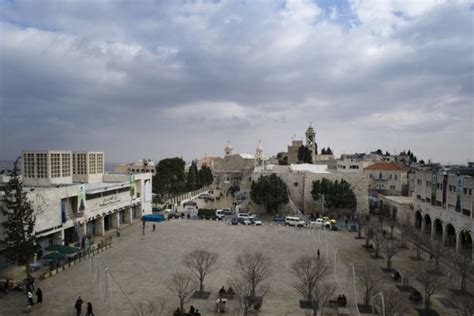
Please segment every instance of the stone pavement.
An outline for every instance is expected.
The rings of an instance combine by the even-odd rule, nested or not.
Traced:
[[[352,270],[348,264],[361,265],[370,260],[382,268],[386,261],[370,259],[368,254],[360,245],[365,241],[355,239],[356,233],[323,231],[291,228],[280,226],[266,222],[263,227],[245,226],[232,226],[225,222],[194,220],[173,220],[156,224],[156,232],[152,231],[150,222],[146,224],[146,235],[142,236],[141,223],[135,223],[121,230],[122,237],[114,239],[114,246],[100,255],[100,268],[88,261],[80,263],[51,278],[41,281],[40,285],[44,294],[44,303],[40,306],[34,305],[32,315],[74,315],[74,304],[77,296],[81,295],[85,303],[92,302],[96,315],[135,315],[134,310],[117,285],[109,278],[109,285],[105,279],[105,268],[108,268],[130,301],[138,308],[147,301],[165,300],[165,311],[162,315],[171,315],[178,305],[178,300],[168,292],[165,284],[173,272],[185,269],[180,263],[184,254],[198,247],[202,247],[219,253],[219,269],[205,279],[206,290],[213,292],[208,300],[193,300],[187,307],[192,304],[200,310],[203,315],[214,315],[214,303],[219,289],[233,276],[235,257],[244,250],[259,250],[272,258],[272,276],[269,282],[270,290],[264,300],[260,315],[306,315],[299,307],[299,296],[293,286],[295,280],[289,269],[292,262],[301,255],[315,252],[319,248],[321,252],[322,260],[327,260],[325,238],[328,242],[329,262],[334,262],[336,248],[338,255],[337,273],[333,283],[338,285],[337,293],[345,293],[349,300],[348,308],[356,316],[353,299]],[[0,315],[21,315],[26,302],[24,294],[13,292],[0,299]],[[402,265],[409,261],[410,250],[404,250],[394,259],[394,266]],[[443,309],[438,300],[433,298],[433,306],[442,315],[450,315],[454,311]],[[239,315],[239,310],[235,301],[229,301],[229,315]],[[410,308],[410,312],[404,315],[416,315],[415,306],[406,299],[406,303]],[[363,299],[362,288],[357,286],[358,303]],[[387,286],[394,286],[387,273],[384,280]],[[100,274],[98,283],[98,270]]]

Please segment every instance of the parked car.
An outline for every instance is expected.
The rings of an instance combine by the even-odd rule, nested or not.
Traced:
[[[310,226],[319,228],[323,228],[324,226],[324,220],[321,218],[316,218],[318,219],[312,220],[310,222]]]
[[[215,211],[215,215],[218,220],[223,220],[225,216],[225,215],[222,209],[218,209]]]
[[[226,209],[222,209],[224,215],[232,215],[232,211],[230,209],[224,208]]]
[[[248,213],[238,213],[237,217],[240,219],[249,219],[250,217]]]
[[[263,224],[261,220],[257,217],[253,217],[255,218],[251,219],[252,223],[256,226],[262,226]]]
[[[231,220],[231,224],[234,225],[238,225],[240,220],[238,219],[240,218],[232,218]]]
[[[303,220],[298,217],[291,216],[287,216],[285,220],[285,225],[287,226],[304,227],[305,223]]]
[[[274,221],[276,222],[280,222],[281,223],[285,222],[286,217],[281,215],[278,215],[274,217]]]
[[[199,199],[204,199],[211,198],[211,196],[207,193],[203,193],[199,195],[198,198]]]
[[[248,225],[252,225],[252,223],[251,219],[247,218],[240,218],[239,221],[240,224],[248,226]]]

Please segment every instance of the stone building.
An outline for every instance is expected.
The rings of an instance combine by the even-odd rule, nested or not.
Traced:
[[[324,165],[300,164],[293,164],[289,166],[267,165],[265,169],[257,170],[251,174],[251,181],[257,181],[260,176],[266,176],[274,173],[282,179],[286,184],[288,188],[291,201],[298,209],[302,210],[307,214],[314,212],[321,212],[321,206],[319,201],[315,201],[311,194],[313,186],[313,182],[325,178],[332,181],[344,179],[350,184],[356,196],[357,201],[356,210],[363,212],[368,211],[368,181],[363,174],[352,174],[342,173],[329,169]],[[290,204],[281,206],[280,212],[289,214],[293,212],[293,206]],[[263,212],[264,208],[253,204],[252,209],[256,209]]]
[[[364,173],[369,181],[369,190],[371,193],[389,195],[408,195],[408,181],[407,176],[408,168],[394,162],[380,162],[371,165],[365,168]]]
[[[156,171],[156,167],[154,162],[153,160],[144,158],[144,159],[139,160],[132,163],[126,163],[118,164],[114,166],[114,172],[127,174],[128,173],[144,173],[148,172],[153,174],[154,175]]]
[[[474,219],[473,215],[474,207],[473,205],[474,177],[460,173],[452,173],[442,169],[434,170],[421,170],[416,172],[415,184],[415,188],[413,196],[413,202],[415,213],[414,224],[416,229],[420,229],[425,233],[432,238],[442,238],[444,245],[450,247],[457,249],[464,248],[472,250],[472,236],[474,225]]]
[[[24,151],[22,157],[22,176],[27,197],[31,202],[36,215],[36,221],[35,230],[39,246],[46,247],[51,244],[67,244],[79,241],[85,236],[103,236],[107,230],[117,229],[122,224],[130,223],[135,219],[140,219],[143,214],[151,213],[152,185],[152,173],[139,173],[131,175],[120,173],[104,173],[104,156],[102,152],[42,151]],[[5,235],[1,223],[6,219],[0,214],[0,248]],[[75,160],[67,158],[74,153],[79,153]]]

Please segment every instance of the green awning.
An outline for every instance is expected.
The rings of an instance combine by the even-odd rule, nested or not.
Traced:
[[[59,260],[66,259],[66,255],[62,253],[58,252],[53,252],[51,253],[50,253],[41,257],[41,260],[48,260],[55,261]]]
[[[71,254],[78,253],[80,250],[80,248],[64,246],[62,245],[55,244],[55,245],[48,246],[48,247],[44,249],[47,251],[54,251],[59,252],[63,254]]]

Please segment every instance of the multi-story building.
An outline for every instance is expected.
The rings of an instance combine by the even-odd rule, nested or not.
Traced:
[[[407,172],[408,168],[394,162],[381,162],[370,165],[369,167],[364,168],[364,172],[369,180],[369,192],[387,195],[407,195],[408,187]]]
[[[148,172],[153,174],[154,175],[156,171],[156,169],[154,161],[150,159],[142,159],[131,163],[118,164],[114,166],[114,171],[120,173],[144,173]]]
[[[347,173],[363,173],[365,169],[376,162],[371,160],[364,154],[355,154],[353,155],[341,155],[340,159],[337,160],[337,164],[336,168],[338,172]]]
[[[62,243],[67,244],[83,240],[83,237],[102,236],[109,230],[118,229],[120,225],[130,223],[135,219],[140,219],[142,215],[151,213],[152,187],[152,174],[147,172],[134,174],[120,173],[104,173],[104,152],[43,151],[24,151],[22,155],[22,175],[24,188],[35,212],[36,217],[35,232],[39,244],[44,247],[54,243]],[[2,223],[5,219],[0,213],[0,249],[4,235]],[[8,177],[4,177],[3,181],[9,181]]]
[[[446,246],[451,247],[472,249],[472,236],[474,220],[473,213],[473,205],[474,177],[459,173],[452,173],[443,169],[421,170],[415,173],[415,188],[413,196],[413,201],[415,213],[415,228],[420,229],[433,238],[441,238]]]

